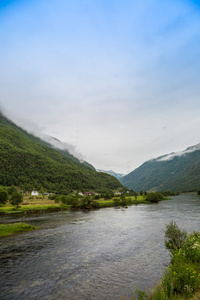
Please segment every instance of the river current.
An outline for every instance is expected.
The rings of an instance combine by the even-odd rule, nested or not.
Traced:
[[[181,195],[157,204],[132,206],[127,208],[108,208],[90,211],[61,212],[33,215],[26,217],[1,217],[0,223],[15,222],[24,222],[38,226],[38,230],[10,237],[0,239],[0,300],[28,300],[32,299],[65,300],[113,300],[120,299],[122,295],[126,299],[130,299],[136,287],[147,292],[158,281],[169,262],[169,254],[164,245],[164,239],[165,225],[174,220],[180,227],[185,229],[189,232],[200,229],[200,198],[195,195]]]

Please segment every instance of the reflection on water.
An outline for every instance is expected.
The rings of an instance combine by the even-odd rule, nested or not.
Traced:
[[[23,218],[2,217],[0,222],[22,221],[39,226],[39,230],[12,237],[8,237],[0,240],[0,299],[51,299],[70,299],[74,300],[99,299],[119,299],[122,294],[129,300],[135,287],[147,290],[158,280],[169,261],[168,251],[164,247],[164,237],[165,225],[172,220],[176,221],[178,225],[188,231],[199,230],[200,199],[194,195],[182,195],[167,201],[152,205],[144,205],[132,206],[127,209],[108,208],[86,212],[62,212],[45,214]]]

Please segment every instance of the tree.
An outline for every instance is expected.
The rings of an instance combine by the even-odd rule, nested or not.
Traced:
[[[8,194],[10,195],[15,192],[17,192],[17,188],[13,185],[11,186],[10,186],[8,190]]]
[[[11,205],[16,206],[17,210],[19,206],[19,204],[21,204],[23,200],[23,195],[21,193],[15,192],[11,195],[10,201]]]
[[[120,198],[118,197],[119,198],[114,198],[113,201],[115,206],[120,206],[121,202]]]
[[[8,199],[8,195],[7,191],[3,190],[0,190],[0,204],[5,204],[6,203]]]
[[[122,194],[121,197],[120,196],[122,206],[127,206],[127,202],[126,198],[124,194]]]

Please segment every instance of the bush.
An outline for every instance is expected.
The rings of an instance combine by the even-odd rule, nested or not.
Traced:
[[[173,220],[169,225],[166,225],[165,238],[165,245],[169,250],[172,254],[172,258],[171,262],[169,266],[166,270],[164,274],[162,279],[161,284],[156,286],[153,291],[150,298],[152,300],[162,300],[183,299],[187,299],[192,296],[195,292],[199,290],[200,284],[200,233],[196,232],[193,233],[188,236],[185,230],[181,230]]]
[[[163,198],[163,194],[156,192],[158,193],[148,193],[146,196],[146,200],[151,202],[153,203],[157,203],[162,200],[163,200],[164,196]]]
[[[187,260],[181,252],[177,252],[174,256],[173,261],[173,263],[167,268],[162,281],[162,285],[164,289],[166,294],[169,298],[174,294],[181,294],[186,296],[189,297],[197,290],[200,284],[199,267],[198,265],[195,265],[188,261]]]
[[[91,207],[94,208],[100,208],[100,203],[96,201],[92,201],[91,203]]]
[[[49,195],[48,198],[50,200],[55,200],[56,199],[58,195],[54,194],[55,195]]]
[[[104,199],[107,200],[112,199],[112,194],[107,193],[104,195]]]
[[[0,190],[0,204],[6,204],[6,203],[8,199],[8,195],[7,191],[3,190]]]
[[[72,208],[78,208],[79,206],[79,199],[75,197],[71,197],[69,202],[69,198],[67,204],[71,205]]]
[[[181,230],[175,222],[171,221],[167,226],[166,224],[165,239],[165,245],[167,249],[172,253],[170,254],[174,254],[174,252],[180,249],[183,245],[185,241],[187,236],[187,232],[185,230]]]
[[[121,202],[120,198],[114,198],[113,201],[115,206],[120,206]]]
[[[184,244],[181,250],[182,250],[183,254],[188,259],[194,263],[195,262],[200,262],[200,233],[196,232],[192,233],[194,234],[189,235]]]

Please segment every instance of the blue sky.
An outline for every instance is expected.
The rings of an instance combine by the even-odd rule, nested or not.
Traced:
[[[98,169],[113,170],[117,172],[128,173],[149,159],[174,151],[179,151],[200,142],[199,130],[200,122],[200,83],[200,5],[198,1],[174,1],[140,0],[132,1],[78,0],[72,1],[56,0],[14,1],[0,1],[0,103],[4,112],[18,123],[29,129],[54,136],[62,141],[74,146],[77,152]]]

